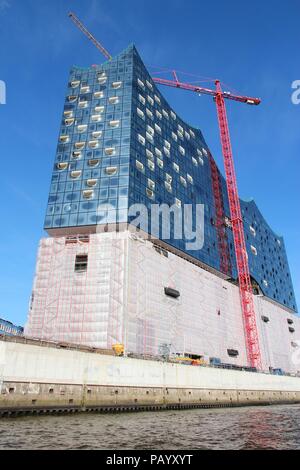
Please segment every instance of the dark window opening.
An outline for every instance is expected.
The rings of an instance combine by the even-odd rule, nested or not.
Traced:
[[[82,255],[76,255],[75,264],[75,272],[80,272],[87,271],[88,257],[87,253]]]
[[[262,316],[261,318],[263,322],[268,323],[269,322],[269,318],[266,316]]]
[[[175,298],[178,298],[180,296],[180,292],[177,290],[169,287],[165,287],[164,289],[165,295]]]
[[[227,349],[227,352],[230,357],[236,357],[240,354],[239,353],[237,350],[231,349]]]

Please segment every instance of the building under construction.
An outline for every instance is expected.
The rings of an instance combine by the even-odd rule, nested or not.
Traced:
[[[274,233],[253,201],[234,200],[228,178],[230,169],[225,164],[226,180],[222,175],[200,130],[184,122],[169,105],[145,67],[135,47],[131,45],[122,53],[101,65],[83,69],[75,66],[71,69],[61,123],[44,227],[49,236],[41,239],[38,254],[36,272],[25,336],[92,346],[106,349],[118,344],[124,345],[125,353],[153,356],[172,356],[200,358],[207,362],[254,366],[263,370],[278,369],[295,373],[300,371],[300,365],[293,359],[300,332],[300,323],[283,238]],[[180,210],[188,205],[203,205],[203,243],[199,249],[188,249],[189,236],[176,237],[174,233],[176,207]],[[163,236],[164,213],[154,222],[151,210],[154,204],[172,208],[169,237]],[[138,227],[131,209],[137,203],[146,208],[147,224]],[[239,217],[233,217],[234,204],[241,212],[242,237],[238,229]],[[190,223],[193,230],[197,229],[196,211],[192,211]],[[246,284],[248,278],[251,283],[251,293]],[[155,236],[149,237],[151,230],[154,226]]]

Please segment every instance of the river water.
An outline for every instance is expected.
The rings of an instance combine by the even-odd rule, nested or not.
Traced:
[[[205,409],[110,414],[86,413],[71,415],[22,417],[14,418],[0,418],[0,449],[79,449],[136,450],[146,449],[150,450],[221,449],[300,449],[300,405],[283,405],[278,406],[239,408]]]

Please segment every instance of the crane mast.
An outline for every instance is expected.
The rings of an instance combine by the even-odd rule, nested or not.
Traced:
[[[258,369],[262,368],[259,342],[254,305],[253,296],[244,231],[243,221],[238,193],[237,184],[225,103],[225,99],[253,105],[259,105],[261,101],[259,98],[255,98],[233,94],[223,91],[219,80],[215,81],[216,89],[210,89],[179,81],[176,71],[171,71],[175,80],[167,80],[162,78],[152,77],[153,81],[158,84],[182,89],[212,96],[215,100],[217,112],[220,136],[223,156],[233,235],[238,276],[240,297],[243,318],[245,337],[247,355],[250,366]],[[222,219],[221,194],[220,184],[217,180],[216,167],[210,155],[210,160],[217,217],[217,226],[219,241],[219,245],[221,252],[221,270],[228,274],[231,269],[229,254],[226,244],[226,230],[221,230]],[[76,16],[75,14],[70,12],[69,16],[75,24],[88,38],[109,61],[113,58],[108,52],[86,28]]]

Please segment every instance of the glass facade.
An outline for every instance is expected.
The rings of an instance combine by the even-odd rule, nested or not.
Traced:
[[[9,321],[5,320],[0,318],[0,334],[10,336],[17,336],[23,335],[23,327],[14,325],[14,324]]]
[[[59,229],[75,227],[93,227],[97,224],[133,221],[127,210],[134,204],[143,204],[150,211],[153,203],[181,207],[187,204],[204,204],[204,246],[199,250],[188,251],[189,255],[219,271],[221,266],[216,223],[216,216],[209,149],[200,130],[192,127],[182,120],[169,105],[155,85],[134,46],[129,46],[124,52],[102,65],[85,69],[73,67],[70,74],[53,172],[45,222],[45,228],[50,234]],[[260,213],[254,201],[241,201],[251,275],[266,296],[296,311],[296,303],[283,240],[272,231]],[[231,259],[231,278],[237,278],[232,231],[229,223],[227,227],[227,250]],[[230,214],[225,180],[219,171],[220,186],[223,198],[224,216],[230,219]],[[171,236],[167,243],[186,253],[186,238],[177,239]],[[193,229],[197,221],[193,212]],[[174,222],[171,218],[171,235]],[[99,210],[99,206],[108,210]]]

